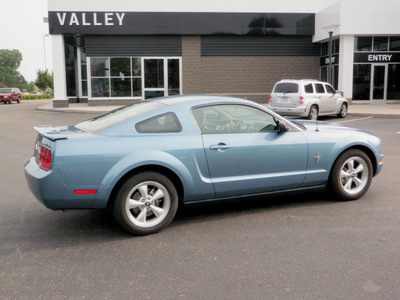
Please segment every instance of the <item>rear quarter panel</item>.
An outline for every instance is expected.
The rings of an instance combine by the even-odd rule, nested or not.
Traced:
[[[169,169],[175,173],[180,179],[184,188],[184,197],[187,201],[214,197],[214,191],[209,174],[202,142],[200,134],[196,135],[178,134],[149,134],[118,137],[114,136],[97,136],[90,139],[78,140],[61,140],[57,142],[56,156],[54,163],[55,168],[59,169],[63,182],[67,186],[84,189],[97,188],[98,192],[97,207],[102,207],[106,204],[113,188],[122,177],[135,168],[152,165],[161,166]]]

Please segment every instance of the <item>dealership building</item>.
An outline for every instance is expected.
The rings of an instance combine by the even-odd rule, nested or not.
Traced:
[[[49,32],[52,40],[54,77],[54,107],[67,107],[69,103],[84,102],[90,106],[127,104],[154,97],[184,94],[209,94],[241,97],[265,104],[274,84],[281,79],[318,79],[331,82],[336,89],[344,92],[344,96],[356,103],[400,103],[400,2],[395,0],[307,0],[299,1],[289,0],[273,1],[251,0],[247,1],[207,0],[197,3],[181,0],[159,1],[150,0],[141,2],[129,0],[106,1],[48,0]]]

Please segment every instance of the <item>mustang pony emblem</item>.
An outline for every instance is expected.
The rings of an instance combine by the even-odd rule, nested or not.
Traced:
[[[316,163],[319,163],[321,157],[322,157],[318,151],[315,157],[314,155],[314,158],[316,158]]]

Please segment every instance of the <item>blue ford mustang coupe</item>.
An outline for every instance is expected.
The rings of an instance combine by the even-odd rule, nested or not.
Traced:
[[[116,110],[73,126],[58,127],[46,126],[34,127],[38,134],[33,156],[25,166],[25,174],[30,190],[46,207],[57,210],[70,209],[110,209],[121,226],[133,234],[142,235],[155,233],[166,227],[173,219],[179,206],[184,204],[254,195],[272,194],[325,189],[329,188],[340,200],[351,200],[359,198],[367,192],[373,176],[377,175],[383,167],[383,155],[380,151],[380,139],[367,132],[343,126],[312,121],[292,122],[251,101],[234,98],[211,96],[176,96],[145,101]]]

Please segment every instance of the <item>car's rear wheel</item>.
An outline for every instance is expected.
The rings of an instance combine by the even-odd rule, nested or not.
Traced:
[[[345,118],[347,115],[347,105],[346,103],[342,103],[339,114],[337,116],[340,118]]]
[[[345,152],[338,158],[333,167],[330,180],[333,190],[340,200],[354,200],[363,196],[367,191],[371,183],[373,173],[371,161],[368,156],[364,152],[354,149]]]
[[[178,195],[175,186],[168,178],[161,174],[153,172],[142,172],[128,179],[121,187],[117,194],[113,209],[113,213],[116,219],[124,229],[136,235],[146,235],[158,232],[170,224],[176,213],[178,206]]]
[[[308,119],[313,120],[317,120],[318,116],[318,107],[316,105],[312,105],[309,112]]]

